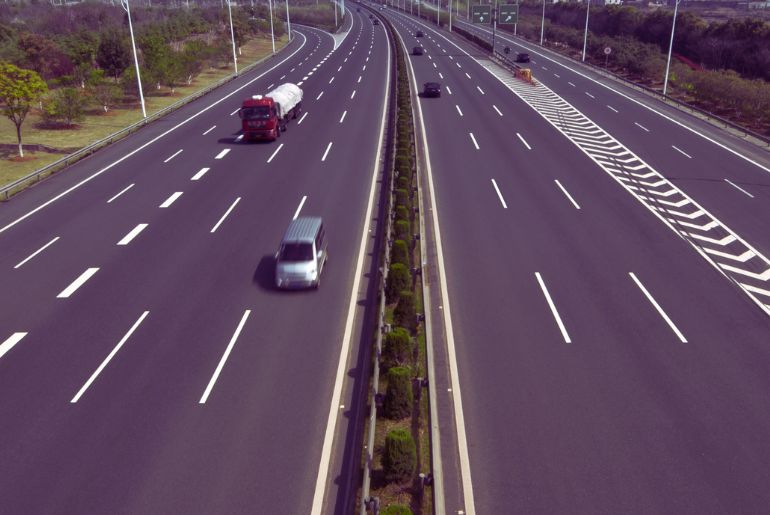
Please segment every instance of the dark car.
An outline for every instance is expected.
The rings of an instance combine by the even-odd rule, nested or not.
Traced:
[[[441,87],[439,83],[433,82],[428,82],[424,84],[423,97],[441,97]]]
[[[379,21],[378,19],[374,19],[373,24],[374,25],[379,25]]]
[[[420,56],[424,54],[424,50],[422,46],[415,46],[413,49],[412,54],[416,56]]]
[[[516,56],[515,61],[519,63],[526,63],[530,62],[530,57],[528,53],[518,53]]]
[[[418,37],[423,37],[424,35],[424,34],[421,30],[417,30],[415,36]]]

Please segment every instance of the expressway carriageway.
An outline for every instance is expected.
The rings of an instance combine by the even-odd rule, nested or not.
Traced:
[[[626,114],[610,124],[594,110],[585,113],[603,142],[607,133],[628,152],[615,157],[563,123],[566,118],[582,124],[584,119],[544,90],[525,90],[474,48],[415,18],[386,9],[408,50],[421,43],[427,53],[410,57],[417,85],[430,80],[442,83],[441,99],[420,98],[430,176],[433,184],[446,291],[436,312],[447,314],[447,363],[437,370],[447,513],[762,513],[770,500],[770,448],[765,437],[770,431],[770,404],[765,393],[770,387],[770,321],[760,294],[751,290],[764,280],[744,263],[721,255],[704,231],[743,237],[726,245],[750,245],[748,262],[762,266],[767,235],[755,233],[715,213],[720,199],[671,180],[656,190],[663,177],[650,172],[670,173],[665,164],[629,170],[668,150],[649,150],[643,140],[659,129],[651,123],[650,132],[616,131],[618,123],[635,121]],[[677,175],[700,172],[689,160],[677,169]],[[702,218],[709,229],[690,227]],[[710,205],[698,215],[697,203]],[[724,161],[735,157],[723,149]]]
[[[354,397],[361,386],[361,320],[367,304],[369,261],[377,213],[376,185],[391,57],[386,35],[360,13],[348,11],[348,36],[335,38],[319,30],[295,25],[293,41],[279,54],[235,80],[3,204],[0,210],[0,453],[3,513],[333,513],[349,505],[356,488],[351,471],[361,456],[352,450],[359,435]],[[273,290],[272,257],[288,222],[297,214],[323,216],[331,255],[319,291],[288,293]],[[237,111],[242,99],[284,82],[299,83],[304,90],[303,113],[274,144],[243,144]]]

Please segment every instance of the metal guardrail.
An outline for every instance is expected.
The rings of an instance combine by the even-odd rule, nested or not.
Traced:
[[[39,169],[0,188],[0,201],[7,201],[12,195],[37,182],[73,164],[103,147],[111,144],[123,138],[158,119],[205,95],[247,72],[262,63],[278,55],[282,49],[273,54],[269,55],[241,69],[240,73],[228,75],[215,83],[184,98],[162,109],[135,123],[128,126]]]

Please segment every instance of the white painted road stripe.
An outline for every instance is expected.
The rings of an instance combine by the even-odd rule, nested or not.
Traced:
[[[576,87],[574,83],[570,82],[568,82],[569,85],[573,87]]]
[[[215,155],[215,159],[221,159],[230,152],[230,149],[228,148],[223,150],[216,156]]]
[[[576,209],[580,210],[580,206],[577,203],[569,193],[562,185],[558,180],[554,180],[557,185],[562,191],[568,199],[569,199]]]
[[[57,241],[60,237],[57,236],[49,242],[34,252],[29,256],[14,266],[14,269],[18,269],[41,252],[51,245]]]
[[[333,80],[334,82],[335,77],[333,76],[332,76],[328,83],[328,84],[332,84]]]
[[[207,167],[204,167],[191,178],[192,181],[196,181],[203,177],[204,174],[208,172],[211,169]]]
[[[308,114],[308,112],[305,112],[298,122],[297,125],[300,125],[305,118]]]
[[[595,98],[596,97],[591,94],[587,92],[585,94],[590,97],[590,98],[595,99]]]
[[[529,144],[527,142],[522,136],[521,134],[517,132],[517,136],[520,140],[525,146],[528,150],[531,150],[531,148]]]
[[[359,76],[357,82],[358,83],[360,83],[362,79],[362,76]]]
[[[68,298],[81,286],[100,269],[98,268],[89,268],[84,272],[64,290],[56,296],[58,298]]]
[[[235,207],[241,199],[241,197],[238,197],[228,209],[218,222],[215,225],[211,230],[210,233],[214,233],[218,228],[221,224]]]
[[[476,150],[479,150],[479,146],[473,134],[474,133],[469,133],[469,134],[474,146],[475,146]]]
[[[243,136],[245,135],[241,134],[235,138],[235,142],[239,142],[245,137]]]
[[[483,95],[485,95],[485,94],[483,90],[480,86],[476,85],[478,86],[476,86],[478,91]]]
[[[0,346],[0,359],[9,351],[20,341],[29,333],[23,332],[18,332],[13,334],[3,342]]]
[[[345,110],[342,115],[339,121],[339,123],[343,123],[345,117],[347,113],[347,110]]]
[[[553,301],[543,280],[539,272],[536,272],[535,274],[538,281],[555,319],[564,339],[566,343],[571,343],[571,340],[567,331],[564,325]]]
[[[146,223],[139,224],[121,239],[121,240],[116,244],[120,246],[124,246],[131,242],[137,235],[145,229],[149,225]]]
[[[471,79],[471,76],[466,72],[465,74],[468,79]]]
[[[492,106],[495,111],[500,115],[498,116],[503,116],[502,112],[494,105]]]
[[[606,106],[611,110],[616,113],[620,112],[619,111],[613,107],[609,105]]]
[[[683,335],[668,316],[663,310],[636,276],[633,272],[629,272],[630,276],[661,316],[668,324],[675,333],[682,343],[687,343],[687,341]]]
[[[107,203],[110,203],[116,199],[135,185],[135,183],[132,183],[108,200]]]
[[[316,98],[316,100],[318,100],[323,96],[324,92],[325,91],[321,91]]]
[[[501,193],[495,180],[491,178],[491,181],[495,189],[504,209],[507,209],[507,205]]]
[[[636,125],[646,132],[651,132],[647,128],[636,122],[634,122],[635,124]]]
[[[278,153],[284,145],[282,142],[271,155],[268,159],[266,163],[270,163]],[[307,114],[306,112],[305,115]],[[303,117],[304,119],[304,114]]]
[[[230,116],[232,116],[237,113],[240,109],[240,107],[234,111],[231,114],[230,112]]]
[[[305,202],[307,198],[307,196],[303,196],[299,205],[295,212],[294,216],[293,217],[294,220],[297,219]]]
[[[729,184],[735,188],[739,190],[748,196],[752,198],[754,198],[754,195],[753,195],[747,191],[740,187],[735,184],[729,180],[725,178],[724,180]]]
[[[143,313],[105,359],[72,399],[70,403],[77,403],[78,401],[107,365],[125,343],[146,317],[149,313],[149,311],[144,311]]]
[[[331,142],[329,142],[323,155],[321,161],[324,162],[331,148],[333,143]]]
[[[448,92],[450,95],[453,94],[449,86],[446,87],[446,88]]]
[[[231,338],[225,351],[199,402],[199,404],[205,404],[222,370],[227,359],[233,348],[238,337],[244,326],[246,321],[252,310],[246,310],[243,315],[234,333]]]
[[[691,159],[692,157],[686,153],[684,151],[673,145],[672,144],[672,148],[688,158]]]
[[[438,73],[440,78],[443,79],[444,79],[444,77],[442,73],[440,72]]]
[[[456,109],[460,116],[463,116],[463,114],[461,110],[458,105],[455,105]]]
[[[206,135],[216,128],[216,125],[214,125],[203,133],[202,135]]]
[[[159,207],[160,208],[167,208],[173,204],[183,193],[184,192],[175,192],[167,198]]]

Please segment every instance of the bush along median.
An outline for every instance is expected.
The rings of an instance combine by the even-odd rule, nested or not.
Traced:
[[[381,351],[375,354],[378,366],[374,376],[375,403],[377,407],[371,460],[364,459],[364,465],[371,476],[371,485],[362,492],[362,505],[371,513],[407,515],[433,513],[430,446],[428,394],[423,395],[423,379],[426,375],[425,341],[422,311],[423,307],[420,273],[419,223],[414,130],[409,78],[402,44],[395,42],[396,86],[395,116],[391,117],[393,140],[389,149],[393,158],[388,170],[391,195],[388,202],[389,230],[385,231],[387,240],[383,269],[384,318],[382,322]],[[397,35],[386,19],[384,23],[396,42]]]

